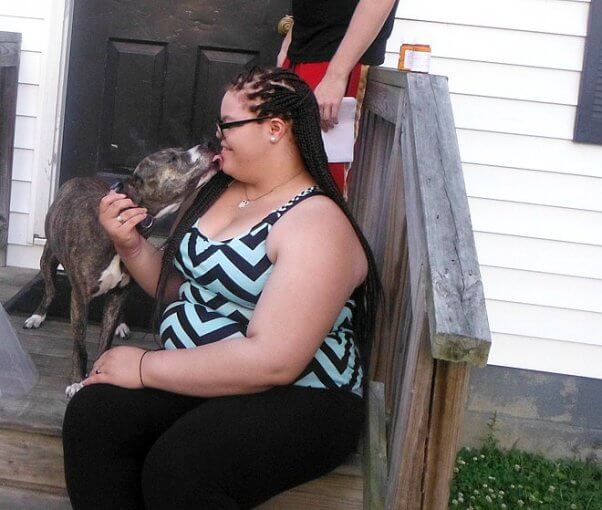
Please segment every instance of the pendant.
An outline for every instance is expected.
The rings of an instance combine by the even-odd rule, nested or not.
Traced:
[[[250,202],[249,200],[245,199],[243,199],[238,205],[239,208],[245,208]]]

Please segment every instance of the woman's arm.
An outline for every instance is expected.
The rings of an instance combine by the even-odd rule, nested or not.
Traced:
[[[288,384],[294,381],[310,361],[328,333],[353,290],[365,276],[367,264],[360,244],[349,222],[337,206],[325,197],[316,197],[307,201],[303,208],[291,211],[281,219],[271,232],[269,242],[276,245],[277,259],[248,327],[247,337],[223,340],[195,348],[149,352],[143,359],[141,375],[145,386],[183,394],[208,397],[213,396],[260,392],[273,386]],[[102,372],[87,379],[86,384],[103,382],[139,388],[138,373],[141,351],[132,348],[117,347],[102,355],[98,362]]]
[[[333,127],[337,120],[338,110],[344,94],[349,74],[379,33],[387,18],[396,0],[360,0],[355,10],[346,33],[328,67],[327,72],[315,91],[320,107],[321,117],[325,127]]]
[[[117,247],[116,250],[120,255],[130,274],[143,290],[152,297],[155,298],[162,263],[163,251],[141,236],[139,241],[139,245],[134,251],[124,252]],[[178,290],[184,279],[179,273],[173,272],[169,277],[165,290],[164,300],[166,304],[178,299]]]

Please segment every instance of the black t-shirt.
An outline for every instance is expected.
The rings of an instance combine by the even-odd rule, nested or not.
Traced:
[[[294,24],[291,43],[288,50],[288,57],[292,63],[330,61],[336,52],[341,41],[345,34],[359,0],[292,0],[292,13],[294,20]],[[372,65],[381,65],[384,61],[386,42],[392,31],[398,0],[397,0],[382,28],[374,41],[359,61],[363,64]]]

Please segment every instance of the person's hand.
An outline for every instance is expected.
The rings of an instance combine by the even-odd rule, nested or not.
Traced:
[[[99,220],[102,226],[113,242],[117,250],[122,254],[132,254],[140,248],[142,241],[142,237],[135,227],[139,223],[147,216],[147,209],[139,207],[130,199],[124,194],[111,191],[102,199],[99,208]]]
[[[327,74],[318,85],[314,91],[320,110],[321,126],[324,131],[327,131],[338,123],[338,113],[345,91],[347,83],[347,78],[331,77]]]
[[[135,389],[144,388],[140,377],[140,361],[142,356],[146,351],[140,348],[127,346],[119,346],[110,349],[102,354],[94,364],[88,377],[82,381],[85,386],[100,383],[110,384],[131,389]]]

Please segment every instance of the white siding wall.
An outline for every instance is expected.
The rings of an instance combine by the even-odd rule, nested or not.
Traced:
[[[39,219],[43,217],[47,208],[54,165],[53,152],[57,99],[59,93],[57,79],[60,71],[57,60],[62,50],[57,47],[57,35],[60,43],[62,30],[56,25],[63,19],[65,0],[1,0],[0,5],[0,31],[18,32],[22,34],[13,164],[7,258],[7,264],[24,267],[39,267],[39,258],[42,246],[34,242],[34,234],[43,235],[43,227]]]
[[[569,0],[400,0],[393,34],[388,42],[386,66],[396,67],[399,47],[404,42],[428,43],[432,46],[431,73],[448,76],[452,103],[493,340],[490,364],[602,378],[602,145],[576,144],[572,139],[583,59],[589,1]]]
[[[395,67],[401,42],[429,42],[433,49],[431,73],[448,76],[466,184],[494,342],[490,360],[491,364],[602,378],[602,164],[602,146],[577,144],[572,141],[589,6],[586,0],[401,0],[385,66]],[[63,22],[64,0],[5,0],[0,3],[0,30],[23,32],[11,205],[8,259],[9,265],[37,267],[41,248],[32,244],[34,234],[40,235],[53,177],[54,137],[47,133],[56,128],[56,103],[60,104],[59,57],[55,48],[61,45],[56,25]]]

